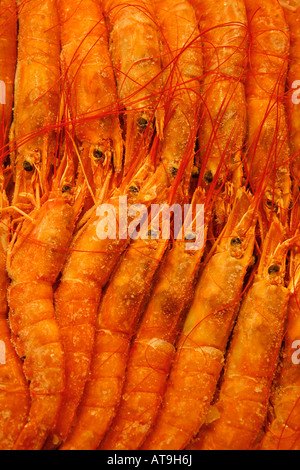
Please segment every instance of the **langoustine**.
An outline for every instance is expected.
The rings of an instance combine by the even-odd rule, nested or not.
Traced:
[[[247,115],[245,91],[245,83],[248,60],[248,52],[249,38],[247,17],[243,0],[222,1],[218,3],[218,9],[212,0],[191,0],[197,15],[203,47],[204,78],[202,91],[203,111],[202,124],[200,128],[200,152],[202,168],[201,175],[205,188],[214,185],[223,186],[225,178],[233,181],[235,191],[241,186],[243,173],[243,159],[242,154],[246,136],[247,124]],[[216,213],[218,221],[223,227],[226,220],[226,210],[223,206],[222,201],[218,200],[216,207]]]
[[[14,446],[14,450],[37,450],[41,449],[49,433],[55,424],[65,385],[65,364],[59,329],[55,317],[53,294],[53,286],[61,271],[77,218],[83,203],[84,188],[78,188],[67,191],[63,190],[72,180],[72,169],[66,156],[62,161],[45,202],[29,214],[18,228],[9,248],[7,267],[11,282],[8,292],[8,297],[10,310],[9,317],[14,343],[17,353],[23,360],[23,369],[30,386],[31,403],[28,420],[20,433]]]
[[[299,183],[300,179],[300,117],[299,94],[300,59],[300,5],[298,0],[279,0],[284,10],[289,29],[290,37],[290,51],[289,58],[288,83],[289,90],[287,106],[290,140],[290,144],[292,157],[291,168],[291,172],[293,179]]]
[[[93,450],[98,447],[114,416],[120,400],[131,339],[134,333],[142,311],[148,298],[153,278],[160,264],[168,244],[168,240],[162,240],[160,236],[148,228],[148,219],[141,227],[141,233],[148,232],[146,237],[133,241],[121,259],[102,298],[97,320],[95,344],[91,366],[91,373],[86,385],[83,397],[72,430],[61,450]]]
[[[95,185],[98,189],[104,184],[105,172],[113,160],[116,172],[120,172],[122,167],[123,151],[123,143],[119,119],[117,92],[113,68],[108,48],[108,38],[106,26],[100,6],[100,2],[93,0],[78,1],[72,3],[60,1],[58,7],[61,34],[62,50],[63,87],[66,98],[66,106],[69,110],[70,116],[81,151],[84,166],[90,164],[92,168],[94,179],[98,177]]]
[[[12,117],[13,101],[13,95],[14,81],[17,57],[17,17],[16,10],[17,6],[15,2],[10,0],[1,1],[0,8],[0,22],[1,26],[0,41],[0,117],[0,144],[1,154],[4,153],[4,147],[7,143],[8,136]]]
[[[58,288],[55,294],[55,305],[56,317],[64,336],[63,340],[69,357],[69,365],[72,365],[72,370],[68,371],[70,380],[68,386],[67,394],[69,398],[62,415],[64,417],[57,431],[53,432],[47,444],[49,448],[59,446],[68,436],[88,377],[94,344],[96,322],[103,288],[107,283],[119,259],[129,243],[128,236],[117,236],[113,239],[108,236],[99,236],[98,228],[107,226],[107,218],[104,211],[98,211],[98,204],[93,207],[88,219],[77,233],[71,243]],[[126,199],[127,204],[134,204],[137,200],[143,182],[149,177],[151,182],[152,175],[148,173],[148,164],[139,170],[135,176],[128,180],[125,178],[120,188],[114,190],[113,194],[105,200],[104,208],[108,207],[116,222],[116,231],[120,229],[122,217],[128,217],[122,204],[122,198]],[[152,191],[154,186],[150,185]]]
[[[163,1],[157,0],[152,4],[161,38],[161,51],[163,72],[162,76],[163,86],[163,99],[165,106],[165,127],[161,147],[161,160],[170,181],[179,172],[183,180],[183,191],[188,194],[191,172],[195,158],[195,144],[199,129],[200,121],[201,97],[201,85],[203,77],[202,43],[195,14],[187,0],[171,0]]]
[[[56,0],[48,0],[42,3],[37,0],[31,0],[27,2],[19,2],[18,19],[19,28],[18,37],[18,50],[15,86],[14,118],[11,136],[11,148],[15,157],[13,162],[15,187],[13,200],[13,204],[29,212],[47,191],[51,165],[54,165],[57,146],[57,130],[60,102],[60,39]]]
[[[100,0],[105,16],[108,19],[111,55],[117,82],[119,103],[124,109],[126,135],[125,142],[125,157],[124,170],[126,175],[132,161],[138,158],[138,154],[148,149],[153,134],[154,122],[159,138],[163,136],[164,118],[163,106],[161,97],[162,85],[160,46],[158,31],[153,14],[152,2],[148,0],[135,0],[129,4],[126,0]]]
[[[286,263],[287,251],[296,243],[296,239],[284,241],[284,229],[276,219],[271,225],[263,245],[263,250],[257,273],[250,288],[244,297],[231,343],[228,354],[223,378],[218,397],[212,408],[210,422],[201,432],[199,449],[206,450],[249,450],[255,445],[267,414],[268,404],[273,377],[277,366],[279,353],[283,337],[290,291],[285,285]]]
[[[300,376],[299,371],[298,356],[295,345],[299,346],[300,334],[299,312],[300,298],[300,244],[299,242],[292,248],[290,263],[290,286],[291,294],[288,306],[288,321],[284,333],[283,348],[281,355],[277,373],[275,377],[270,402],[269,419],[267,419],[266,432],[259,447],[263,450],[296,450],[300,448],[300,431],[299,420],[300,406],[299,402],[300,398]],[[300,213],[299,194],[295,197],[292,221],[292,231],[295,235],[299,227]]]
[[[0,21],[1,25],[0,42],[0,81],[4,84],[5,100],[1,93],[0,140],[1,169],[0,174],[0,411],[0,450],[11,450],[19,434],[26,422],[29,409],[29,395],[28,386],[22,368],[22,362],[18,357],[11,342],[11,333],[7,317],[8,313],[7,292],[9,281],[6,269],[6,260],[10,234],[10,214],[8,210],[8,201],[5,190],[9,175],[4,167],[8,161],[7,142],[12,113],[13,97],[13,85],[16,65],[17,43],[17,27],[16,4],[10,0],[0,2]]]
[[[239,304],[245,276],[252,259],[256,221],[254,201],[250,204],[249,197],[243,188],[237,192],[236,200],[224,230],[205,265],[197,284],[192,305],[187,315],[176,349],[176,353],[168,381],[162,405],[153,429],[143,445],[142,449],[183,449],[197,433],[204,423],[217,383],[223,365],[225,350]]]
[[[290,152],[288,136],[287,114],[285,108],[285,91],[290,43],[288,26],[282,8],[277,0],[245,0],[250,32],[251,41],[249,67],[246,84],[246,91],[248,110],[247,166],[250,182],[254,191],[256,191],[264,177],[264,188],[263,207],[267,219],[271,220],[273,212],[277,212],[283,225],[287,224],[288,212],[291,199]]]
[[[299,448],[299,439],[300,435],[299,422],[299,367],[294,359],[294,345],[299,339],[299,304],[300,300],[299,293],[299,243],[291,250],[290,265],[290,283],[291,295],[288,306],[288,320],[285,331],[283,345],[278,370],[274,380],[270,401],[269,415],[266,424],[266,432],[258,447],[264,450],[290,450]],[[300,211],[298,186],[300,175],[299,171],[300,131],[299,108],[294,101],[294,97],[289,94],[287,106],[288,112],[291,154],[292,154],[291,171],[294,187],[294,196],[291,220],[291,233],[296,233],[299,223]],[[300,7],[297,1],[280,1],[285,13],[289,28],[291,41],[290,54],[290,61],[288,75],[288,84],[292,94],[294,92],[294,85],[297,80],[300,62],[299,49],[300,15]]]
[[[174,344],[181,328],[181,324],[193,297],[195,282],[205,247],[207,228],[206,224],[199,229],[203,231],[203,245],[199,246],[194,250],[185,244],[195,243],[196,232],[193,223],[184,229],[186,236],[185,240],[174,240],[173,245],[166,255],[159,270],[157,278],[148,304],[130,350],[121,402],[116,416],[101,445],[101,449],[135,450],[140,447],[154,424],[163,397],[168,374],[170,370],[175,350]],[[199,216],[197,204],[204,204],[204,193],[196,189],[191,206],[192,213],[187,218],[195,219]]]

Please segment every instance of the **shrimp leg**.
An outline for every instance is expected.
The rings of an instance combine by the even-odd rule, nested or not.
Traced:
[[[253,207],[245,190],[241,189],[237,192],[236,201],[223,233],[220,237],[214,253],[206,263],[197,285],[193,302],[185,321],[177,347],[162,406],[153,429],[142,447],[144,449],[183,449],[196,434],[204,422],[209,408],[223,364],[225,351],[237,310],[246,272],[252,258],[256,220]]]

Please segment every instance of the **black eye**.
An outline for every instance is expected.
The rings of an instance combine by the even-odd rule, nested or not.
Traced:
[[[142,118],[139,118],[137,122],[138,126],[142,129],[145,129],[148,125],[148,121],[144,118],[140,117]]]
[[[10,157],[9,155],[5,160],[3,164],[4,168],[5,169],[10,166],[11,162]]]
[[[156,239],[159,237],[159,233],[158,232],[153,230],[149,230],[147,233],[147,235],[149,238]]]
[[[172,176],[176,176],[178,172],[178,168],[174,167],[171,167],[170,171],[172,175]]]
[[[204,179],[206,183],[211,183],[213,180],[213,175],[211,170],[209,170],[205,172]]]
[[[195,241],[196,239],[196,234],[195,234],[191,232],[191,233],[186,234],[185,239],[187,241]]]
[[[231,241],[231,245],[234,246],[240,246],[242,243],[241,239],[238,237],[234,238]]]
[[[280,272],[280,267],[277,265],[271,265],[268,270],[268,273],[271,274]]]
[[[62,187],[62,193],[64,193],[71,190],[72,188],[70,186],[66,185]]]
[[[104,153],[99,150],[95,149],[97,150],[94,150],[94,158],[98,160],[103,160],[104,158]]]
[[[272,200],[267,200],[267,204],[266,202],[268,208],[271,209],[273,208],[273,210],[275,213],[278,209],[277,203],[276,205]]]
[[[198,178],[200,173],[200,172],[199,168],[194,168],[192,173],[192,177],[194,178]]]
[[[26,161],[24,161],[23,164],[23,169],[28,172],[31,172],[33,169],[33,167],[30,162]]]
[[[133,194],[137,194],[139,192],[139,188],[137,186],[133,185],[131,187],[130,185],[129,191]]]

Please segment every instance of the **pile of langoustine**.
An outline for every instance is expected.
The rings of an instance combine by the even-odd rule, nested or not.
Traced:
[[[210,0],[64,0],[24,1],[0,0],[0,84],[5,84],[6,104],[1,104],[0,340],[6,354],[0,365],[0,449],[34,450],[155,449],[300,449],[300,367],[293,358],[300,338],[300,232],[299,228],[300,140],[300,111],[296,90],[300,74],[300,5],[296,0],[222,0],[216,3]],[[105,217],[96,210],[102,202],[111,204],[119,218],[119,199],[126,196],[130,204],[205,204],[204,247],[194,251],[187,250],[183,239],[162,240],[145,221],[146,238],[98,238],[97,227]]]

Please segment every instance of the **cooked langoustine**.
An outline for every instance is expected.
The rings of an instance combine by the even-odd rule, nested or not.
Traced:
[[[56,0],[47,0],[43,2],[36,0],[31,0],[24,2],[19,1],[18,20],[19,27],[18,38],[18,58],[15,82],[14,120],[11,136],[11,147],[15,154],[15,189],[13,203],[30,211],[34,205],[33,198],[37,200],[47,191],[50,168],[54,163],[57,145],[57,139],[56,132],[59,115],[60,97],[60,39]]]
[[[293,177],[299,184],[300,180],[300,107],[298,102],[299,98],[300,56],[300,4],[298,0],[279,0],[284,10],[289,29],[290,37],[290,50],[289,59],[288,84],[290,91],[287,104],[291,152],[292,156],[291,171]],[[297,95],[294,97],[294,92]]]
[[[152,2],[148,0],[135,0],[129,3],[125,0],[100,0],[109,25],[111,55],[117,82],[119,103],[125,110],[126,133],[125,152],[125,172],[126,174],[131,164],[137,157],[139,152],[143,152],[148,148],[152,137],[154,120],[159,137],[162,137],[164,116],[161,96],[162,86],[162,74],[159,37],[153,13]]]
[[[9,283],[6,267],[6,260],[9,241],[9,237],[10,217],[9,212],[5,212],[8,206],[8,201],[4,189],[4,180],[1,169],[0,186],[0,272],[0,450],[11,450],[21,431],[27,420],[30,403],[28,385],[23,373],[22,362],[18,357],[11,342],[11,332],[7,317],[8,312],[7,295],[7,291]]]
[[[199,227],[203,232],[203,246],[196,250],[191,250],[186,245],[188,239],[195,243],[195,228],[192,223],[189,227],[185,227],[186,240],[174,240],[173,245],[166,255],[159,270],[157,280],[153,289],[150,299],[131,347],[121,402],[115,419],[101,445],[101,449],[135,450],[141,446],[154,423],[164,394],[165,385],[175,351],[174,345],[184,316],[192,300],[194,291],[193,289],[205,247],[207,227]],[[198,217],[197,210],[197,204],[204,204],[204,193],[200,190],[196,190],[191,206],[193,213],[187,216],[187,223],[189,218]]]
[[[142,449],[183,449],[197,433],[205,420],[223,365],[225,350],[239,304],[245,276],[253,254],[255,227],[256,227],[255,200],[250,204],[249,197],[244,189],[240,189],[237,193],[236,200],[225,228],[205,265],[197,284],[192,305],[188,313],[177,345],[177,349],[165,392],[164,399],[154,427],[143,445]]]
[[[245,82],[248,59],[248,26],[247,17],[243,0],[235,0],[218,2],[218,8],[212,0],[190,0],[197,14],[203,46],[204,81],[203,86],[203,113],[202,124],[200,128],[200,150],[203,169],[202,173],[205,185],[210,185],[213,181],[223,183],[225,178],[234,179],[237,189],[241,184],[241,176],[243,175],[241,154],[245,142],[247,122],[246,113]]]
[[[300,320],[299,316],[300,296],[300,241],[292,248],[290,263],[290,286],[291,294],[288,306],[288,321],[284,334],[283,349],[277,374],[274,381],[270,402],[270,420],[267,420],[266,429],[266,433],[262,440],[260,448],[264,450],[300,450],[300,428],[299,424],[300,408],[300,375],[297,352],[295,350],[295,343],[298,347],[300,338]],[[292,233],[296,234],[299,229],[300,214],[299,193],[298,188],[295,197],[292,219]],[[296,357],[294,360],[294,353]]]
[[[218,398],[211,411],[211,418],[207,427],[203,429],[201,436],[201,442],[198,448],[206,450],[250,450],[258,438],[266,417],[271,386],[278,359],[280,348],[282,342],[287,314],[287,308],[291,290],[285,286],[286,262],[287,251],[297,242],[295,238],[284,241],[284,230],[280,222],[275,220],[271,225],[264,244],[258,271],[250,288],[244,297],[229,350],[223,378]]]
[[[190,182],[190,178],[195,156],[195,143],[199,128],[201,100],[201,83],[203,79],[202,52],[202,44],[195,14],[193,9],[187,0],[154,0],[153,5],[158,28],[161,32],[163,77],[163,99],[165,106],[165,126],[161,149],[161,159],[168,177],[172,182],[172,177],[177,174],[179,168],[182,176],[184,192],[188,192]]]
[[[121,396],[131,339],[136,329],[139,319],[149,295],[153,278],[159,266],[168,244],[168,240],[162,240],[159,234],[148,228],[148,218],[141,228],[141,234],[145,232],[147,236],[132,242],[119,263],[111,279],[102,299],[97,319],[95,344],[91,366],[91,373],[86,385],[83,397],[72,430],[61,450],[93,450],[97,448],[104,436],[115,415]]]
[[[83,150],[82,154],[83,164],[92,166],[94,185],[98,190],[102,187],[106,174],[105,170],[110,168],[111,161],[113,160],[116,172],[120,172],[122,167],[123,151],[123,143],[119,119],[117,92],[113,69],[109,52],[106,26],[98,0],[76,0],[71,3],[61,0],[58,5],[59,18],[61,27],[63,86],[66,102],[74,128],[74,132]],[[90,162],[85,158],[90,156]]]
[[[68,381],[68,385],[62,411],[57,425],[47,443],[48,448],[57,447],[67,438],[69,433],[88,378],[94,343],[96,321],[103,289],[107,282],[121,255],[129,243],[127,236],[114,239],[98,237],[98,227],[106,223],[107,219],[104,213],[98,212],[96,204],[88,219],[73,239],[55,296],[55,305],[56,317],[60,327],[60,332],[66,353],[66,365]],[[145,166],[129,182],[125,179],[120,188],[115,190],[111,197],[106,200],[107,207],[113,208],[116,219],[116,226],[118,229],[122,213],[121,198],[129,196],[126,203],[130,204],[135,202],[142,183],[148,175],[148,165]]]
[[[30,384],[31,405],[28,420],[17,439],[13,449],[22,450],[36,450],[41,449],[56,420],[65,386],[65,371],[64,354],[61,342],[60,333],[55,317],[53,297],[53,286],[62,268],[78,214],[82,206],[85,190],[80,188],[64,190],[72,179],[72,166],[69,166],[68,157],[64,157],[61,163],[46,201],[42,206],[37,208],[27,216],[13,238],[8,255],[7,267],[11,282],[8,293],[10,310],[9,316],[15,347],[18,354],[24,361],[24,373]]]
[[[288,27],[282,8],[277,0],[245,0],[251,39],[249,72],[247,76],[246,89],[248,112],[247,166],[252,187],[256,191],[263,178],[265,187],[263,205],[267,218],[271,220],[273,212],[279,212],[282,224],[286,225],[291,198],[290,153],[288,134],[287,116],[284,104],[290,41]]]
[[[12,115],[13,89],[17,55],[17,27],[16,4],[10,0],[0,2],[0,21],[1,25],[0,42],[0,82],[4,85],[5,98],[2,102],[3,97],[1,93],[0,116],[0,197],[0,411],[0,450],[11,450],[19,434],[26,422],[29,409],[29,391],[22,367],[22,362],[18,357],[11,342],[11,333],[7,317],[8,313],[7,292],[9,281],[6,269],[6,260],[10,234],[10,214],[8,210],[8,201],[5,190],[9,174],[5,168],[8,161],[8,152],[6,147]]]
[[[0,111],[0,145],[1,155],[5,151],[4,147],[7,143],[8,136],[12,117],[13,101],[13,93],[15,73],[17,58],[17,26],[16,3],[10,0],[3,0],[0,5],[0,24],[1,28],[0,37]]]

